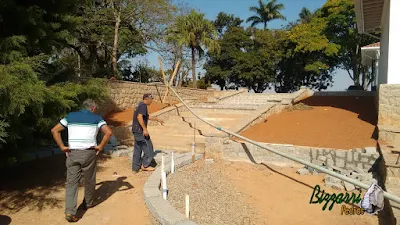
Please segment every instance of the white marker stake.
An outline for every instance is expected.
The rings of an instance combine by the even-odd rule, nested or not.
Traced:
[[[166,201],[167,199],[167,187],[166,176],[166,172],[163,171],[162,176],[162,183],[163,191],[162,189],[163,195],[163,197]]]
[[[189,208],[189,196],[190,195],[186,194],[186,200],[185,198],[186,204],[186,209],[185,213],[187,218],[189,218],[189,211],[190,213]]]
[[[172,151],[171,165],[171,172],[173,175],[174,171],[174,154]]]

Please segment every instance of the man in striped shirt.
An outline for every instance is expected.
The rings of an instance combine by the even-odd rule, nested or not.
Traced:
[[[72,222],[76,222],[80,219],[76,217],[77,208],[76,210],[77,201],[78,187],[79,181],[83,173],[85,184],[85,196],[83,204],[87,209],[93,207],[93,200],[96,182],[96,157],[108,142],[112,134],[111,130],[101,116],[94,113],[97,108],[97,105],[93,100],[89,99],[83,103],[83,109],[79,111],[69,113],[65,118],[61,119],[59,123],[53,127],[51,131],[54,139],[60,148],[66,155],[66,162],[67,172],[65,213],[67,221]],[[64,145],[60,134],[66,127],[68,130],[68,147]],[[101,130],[104,134],[103,138],[100,144],[97,144],[96,138],[99,130]]]

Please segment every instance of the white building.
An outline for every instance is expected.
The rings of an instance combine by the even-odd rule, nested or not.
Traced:
[[[358,33],[365,33],[369,34],[377,31],[381,31],[379,66],[379,75],[378,84],[400,84],[400,75],[395,65],[400,63],[400,20],[400,0],[355,0],[355,10],[357,19]]]

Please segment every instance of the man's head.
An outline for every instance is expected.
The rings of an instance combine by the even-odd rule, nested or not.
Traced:
[[[153,99],[152,95],[149,93],[147,93],[143,95],[143,101],[146,105],[150,105],[152,103]]]
[[[97,108],[97,105],[95,101],[91,99],[88,99],[84,101],[83,104],[83,108],[89,110],[93,113],[94,113]]]

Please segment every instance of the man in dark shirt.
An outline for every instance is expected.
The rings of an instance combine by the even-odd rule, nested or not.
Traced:
[[[143,94],[143,101],[138,103],[135,109],[133,117],[132,130],[133,135],[135,140],[134,147],[134,152],[132,162],[132,172],[138,172],[139,170],[148,171],[153,171],[156,169],[150,165],[153,159],[154,155],[153,145],[147,128],[148,120],[152,120],[157,121],[163,124],[163,121],[157,118],[151,117],[148,113],[147,106],[151,105],[153,98],[151,94]],[[142,158],[142,152],[144,153]]]

